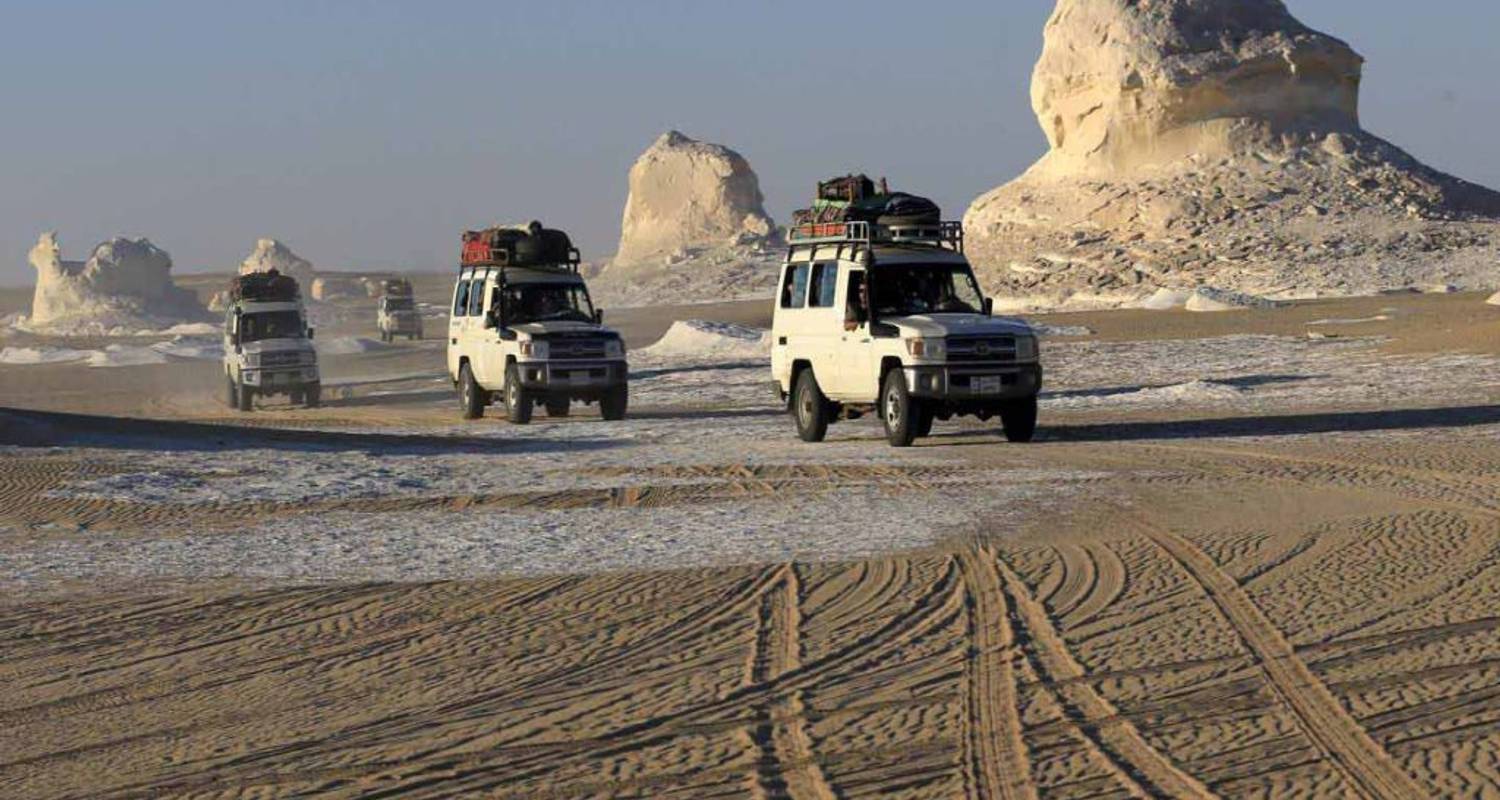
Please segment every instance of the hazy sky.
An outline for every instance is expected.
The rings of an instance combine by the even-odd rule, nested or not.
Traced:
[[[0,284],[30,282],[26,254],[42,229],[59,229],[67,257],[81,258],[94,243],[113,234],[144,235],[171,252],[179,270],[225,269],[243,259],[259,236],[277,237],[322,267],[444,267],[455,258],[461,228],[535,217],[571,230],[588,258],[614,251],[630,163],[661,131],[671,128],[740,150],[758,172],[771,214],[780,221],[808,197],[816,178],[855,169],[889,176],[896,187],[931,195],[955,218],[976,195],[1018,174],[1045,146],[1028,105],[1028,83],[1051,0],[964,0],[952,2],[671,2],[651,0],[492,2],[88,2],[0,0],[0,138]],[[1500,3],[1493,0],[1291,0],[1303,21],[1346,39],[1368,58],[1362,108],[1366,126],[1431,163],[1475,181],[1500,187]]]

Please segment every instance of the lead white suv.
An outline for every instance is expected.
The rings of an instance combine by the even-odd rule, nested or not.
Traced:
[[[1036,333],[1024,320],[992,317],[992,302],[984,297],[962,250],[962,226],[951,222],[893,228],[850,221],[840,235],[800,239],[794,231],[782,272],[773,320],[772,371],[778,393],[794,417],[800,438],[810,442],[822,441],[831,422],[877,411],[892,446],[905,446],[930,433],[934,421],[965,415],[1001,419],[1008,441],[1023,442],[1033,439],[1042,374]]]
[[[623,420],[628,404],[628,369],[622,337],[602,324],[602,312],[592,307],[586,285],[575,264],[525,267],[492,265],[464,266],[459,271],[454,290],[447,351],[448,372],[457,389],[464,419],[479,418],[496,395],[502,398],[508,420],[522,425],[530,421],[535,406],[542,405],[551,417],[567,416],[572,402],[599,403],[604,420]]]

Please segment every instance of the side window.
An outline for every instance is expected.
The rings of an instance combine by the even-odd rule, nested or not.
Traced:
[[[845,318],[846,324],[856,327],[867,319],[864,296],[865,270],[852,270],[847,274],[846,281]]]
[[[460,317],[467,315],[467,308],[469,300],[469,281],[460,281],[457,286],[454,303],[453,312],[453,317]]]
[[[470,316],[479,316],[483,314],[485,297],[484,292],[485,279],[476,279],[470,293],[470,303],[468,312]]]
[[[780,307],[785,308],[802,308],[805,302],[809,273],[809,264],[804,263],[793,265],[787,268],[784,278],[780,298]]]
[[[835,303],[837,285],[838,263],[820,263],[813,266],[811,277],[808,306],[822,308],[832,308]]]

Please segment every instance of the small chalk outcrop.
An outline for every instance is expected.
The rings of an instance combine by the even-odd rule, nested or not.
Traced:
[[[1000,294],[1031,298],[1036,306],[1103,306],[1136,303],[1158,288],[1186,291],[1205,284],[1257,295],[1294,296],[1365,293],[1395,286],[1450,283],[1466,287],[1493,280],[1495,256],[1500,250],[1500,194],[1428,168],[1398,148],[1360,129],[1358,107],[1363,59],[1347,43],[1304,26],[1277,0],[1058,0],[1032,78],[1031,103],[1050,150],[1021,177],[976,199],[965,217],[969,252],[987,285]]]
[[[297,255],[288,247],[277,239],[263,238],[258,240],[254,250],[240,265],[239,274],[268,271],[273,268],[296,279],[300,285],[309,291],[316,274],[313,264],[307,260]]]
[[[174,285],[171,276],[172,261],[170,255],[147,240],[118,237],[99,244],[86,261],[63,261],[56,232],[42,234],[28,257],[37,274],[31,314],[20,326],[35,332],[62,335],[108,335],[129,333],[205,318],[204,309],[192,291]]]
[[[324,274],[313,279],[310,288],[311,297],[315,300],[326,301],[365,295],[366,291],[364,284],[358,276]]]
[[[721,145],[696,141],[674,130],[660,136],[638,159],[629,173],[629,193],[623,216],[620,244],[614,261],[619,265],[662,259],[679,252],[737,244],[769,236],[775,227],[765,210],[757,176],[742,155]]]
[[[1500,292],[1496,292],[1496,293],[1490,296],[1486,301],[1487,305],[1500,306]]]

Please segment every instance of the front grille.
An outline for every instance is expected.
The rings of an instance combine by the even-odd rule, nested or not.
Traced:
[[[302,356],[300,352],[294,351],[288,352],[278,352],[264,353],[260,354],[260,366],[265,367],[296,366],[302,364]]]
[[[601,339],[555,339],[550,341],[549,348],[549,358],[554,359],[604,359],[606,347],[605,341]]]
[[[1016,360],[1016,338],[1012,336],[996,336],[994,337],[950,337],[947,341],[948,361],[953,362],[1010,362]]]

